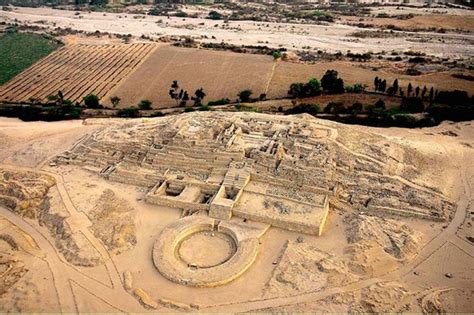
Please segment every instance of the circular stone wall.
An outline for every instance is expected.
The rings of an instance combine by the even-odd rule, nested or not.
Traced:
[[[153,261],[155,266],[162,275],[174,282],[194,286],[210,287],[225,284],[237,278],[249,268],[254,261],[258,252],[259,242],[256,237],[250,237],[237,228],[234,232],[232,224],[226,224],[226,227],[217,229],[215,225],[215,220],[206,216],[191,216],[179,220],[166,227],[155,241],[153,249]]]

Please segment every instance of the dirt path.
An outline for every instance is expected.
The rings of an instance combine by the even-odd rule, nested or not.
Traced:
[[[57,186],[61,199],[70,215],[68,222],[71,226],[73,232],[81,232],[104,258],[105,262],[105,268],[112,285],[110,286],[87,275],[66,261],[58,251],[54,245],[54,239],[34,222],[20,217],[0,206],[0,215],[4,217],[20,228],[34,239],[46,256],[42,259],[47,262],[53,276],[59,303],[62,312],[79,312],[70,283],[72,281],[82,287],[90,293],[98,298],[118,311],[127,312],[131,311],[142,312],[143,310],[138,301],[131,296],[123,287],[121,277],[113,260],[109,253],[101,242],[92,234],[88,228],[91,224],[85,214],[78,211],[74,206],[64,185],[64,181],[61,175],[44,171],[39,172],[52,176],[56,179]],[[0,165],[2,167],[11,168],[11,166]]]
[[[265,95],[267,95],[270,87],[271,82],[272,82],[277,65],[279,61],[278,59],[276,60],[275,60],[272,66],[272,69],[266,84],[265,90],[264,91]]]
[[[4,217],[33,238],[45,255],[42,259],[47,262],[53,277],[60,306],[62,312],[72,312],[76,313],[79,311],[72,290],[70,283],[72,281],[87,289],[90,293],[119,311],[126,312],[133,311],[138,312],[143,310],[139,303],[129,294],[124,290],[119,278],[120,283],[114,280],[112,288],[99,281],[88,276],[65,261],[57,251],[53,244],[54,240],[38,228],[35,224],[16,215],[7,209],[0,207],[0,215]],[[111,272],[109,266],[107,270],[112,281],[115,277],[116,271]]]

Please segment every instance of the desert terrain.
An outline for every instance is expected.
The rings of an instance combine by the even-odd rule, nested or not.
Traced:
[[[186,113],[163,118],[126,120],[93,119],[59,122],[26,122],[4,118],[0,120],[1,144],[1,267],[1,311],[87,312],[218,311],[425,312],[472,312],[472,282],[473,248],[472,207],[474,126],[471,122],[443,124],[437,127],[414,130],[351,127],[302,115],[289,117],[249,113]],[[180,268],[171,265],[164,245],[173,244],[174,232],[198,227],[200,232],[187,232],[177,249]],[[242,189],[235,199],[227,199],[228,189]],[[247,152],[242,162],[234,162],[240,147]],[[226,219],[228,201],[234,202],[232,219]],[[285,137],[296,137],[295,131],[301,135],[288,143]],[[274,158],[278,166],[269,168]],[[309,209],[306,200],[314,200]],[[300,160],[299,155],[307,156],[306,161]]]
[[[200,4],[174,3],[139,4],[116,1],[108,3],[23,3],[7,0],[0,10],[0,312],[31,313],[271,312],[372,313],[474,313],[474,92],[472,63],[474,56],[474,13],[466,3],[355,4],[339,3],[252,3],[229,2]]]
[[[301,25],[289,23],[262,22],[248,21],[216,21],[203,18],[189,18],[154,16],[131,14],[91,12],[77,15],[75,11],[57,10],[46,8],[16,8],[12,11],[0,12],[0,21],[8,22],[13,21],[29,25],[50,28],[67,28],[89,32],[102,32],[124,34],[129,34],[139,37],[143,35],[155,38],[163,36],[189,36],[202,41],[219,43],[224,42],[237,45],[257,45],[270,43],[273,48],[283,47],[290,49],[304,49],[307,45],[316,50],[339,51],[344,52],[348,50],[359,53],[370,51],[376,52],[381,51],[403,50],[423,51],[430,55],[464,57],[472,53],[471,48],[473,38],[472,34],[440,34],[435,32],[409,33],[402,33],[402,37],[395,36],[387,39],[373,38],[351,38],[350,34],[362,29],[357,27],[341,23],[330,25]],[[462,15],[457,18],[459,24],[472,25],[472,12],[464,10]],[[452,23],[453,19],[443,15],[444,22]],[[451,41],[452,45],[446,45],[442,41]],[[470,31],[471,26],[467,26]],[[414,35],[413,39],[409,38]]]

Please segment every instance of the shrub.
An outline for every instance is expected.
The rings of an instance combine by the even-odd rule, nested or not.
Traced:
[[[100,107],[99,100],[98,96],[94,94],[88,94],[83,98],[85,106],[88,108],[98,108]]]
[[[386,108],[385,103],[382,99],[379,99],[374,105],[375,108],[384,109]]]
[[[336,114],[340,114],[346,112],[346,109],[343,103],[339,102],[329,102],[324,109],[324,112],[327,113]]]
[[[58,96],[56,95],[49,95],[48,97],[47,95],[47,100],[50,102],[56,102],[58,100]]]
[[[130,106],[130,107],[122,109],[121,109],[117,112],[117,116],[121,117],[125,117],[132,118],[139,117],[139,112],[137,108],[133,107]]]
[[[415,126],[417,121],[416,118],[409,114],[397,114],[392,116],[397,126],[402,127],[413,127]]]
[[[250,100],[250,96],[251,96],[253,92],[251,90],[247,89],[240,92],[239,92],[238,96],[241,102],[249,102]]]
[[[186,106],[184,110],[184,112],[193,112],[194,110],[195,109],[191,106]]]
[[[110,100],[113,106],[114,107],[118,106],[120,102],[121,99],[117,96],[113,96],[109,98],[111,99]]]
[[[418,70],[414,68],[409,68],[406,70],[406,74],[409,75],[413,76],[417,76],[422,74],[421,71]]]
[[[160,111],[157,111],[153,113],[149,116],[152,117],[162,117],[166,115],[164,113]]]
[[[409,113],[420,113],[424,111],[424,107],[423,103],[421,99],[416,97],[404,97],[401,102],[400,109],[402,111]]]
[[[440,121],[447,119],[452,115],[452,111],[450,107],[446,105],[438,104],[433,104],[427,108],[427,111],[435,120]],[[454,120],[456,119],[452,119],[450,120]]]
[[[455,91],[440,91],[435,98],[434,102],[438,103],[452,105],[473,105],[472,99],[470,99],[467,92],[465,91],[457,90],[453,90]]]
[[[210,11],[208,15],[208,18],[214,20],[218,20],[222,19],[222,15],[218,12],[213,10],[214,11]]]
[[[210,106],[222,105],[226,105],[230,103],[230,99],[226,98],[222,98],[224,99],[220,99],[215,101],[209,101],[207,105]]]
[[[138,107],[142,110],[150,110],[151,108],[152,102],[148,100],[142,100],[138,105]]]
[[[368,86],[358,83],[357,83],[352,86],[346,86],[345,88],[346,92],[353,93],[361,93],[365,91],[367,87]]]
[[[301,103],[289,109],[284,113],[289,114],[294,114],[307,113],[312,115],[316,115],[317,114],[321,111],[319,105],[317,104],[313,104]],[[283,108],[279,108],[279,112],[283,110]]]
[[[182,11],[179,11],[175,13],[175,16],[178,17],[188,17],[188,14],[187,13]]]
[[[353,105],[348,108],[351,114],[355,115],[361,113],[363,109],[363,104],[359,102],[355,102]]]
[[[426,58],[419,56],[415,56],[417,57],[410,58],[408,61],[408,62],[413,63],[424,63],[426,62]]]
[[[272,54],[272,55],[275,60],[281,58],[281,56],[282,56],[280,51],[274,51]]]

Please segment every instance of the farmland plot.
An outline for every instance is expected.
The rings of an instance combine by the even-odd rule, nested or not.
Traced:
[[[64,47],[44,58],[11,80],[0,88],[0,101],[9,102],[29,102],[34,101],[45,102],[49,95],[57,94],[59,90],[63,92],[64,98],[76,102],[81,102],[83,97],[88,94],[97,94],[100,98],[113,88],[137,66],[156,46],[151,44],[137,43],[135,44],[93,45],[79,44]]]
[[[455,78],[450,75],[456,71],[447,71],[424,74],[416,76],[411,76],[404,74],[399,74],[382,70],[377,71],[360,67],[357,63],[342,61],[336,61],[332,62],[326,61],[321,61],[314,64],[304,64],[288,62],[280,62],[276,65],[274,73],[267,92],[267,98],[278,98],[287,97],[287,92],[290,85],[295,82],[306,82],[311,78],[321,79],[325,72],[329,69],[338,70],[339,76],[343,78],[346,85],[350,85],[358,83],[367,85],[368,87],[373,88],[373,81],[376,76],[387,80],[390,86],[395,79],[399,79],[399,85],[405,89],[410,82],[414,86],[425,86],[441,90],[452,90],[456,89],[468,91],[470,94],[474,93],[474,86],[471,81]]]
[[[265,93],[267,85],[272,76],[273,58],[270,56],[243,54],[228,52],[203,50],[165,46],[158,48],[129,76],[124,80],[101,101],[108,106],[111,96],[117,96],[121,98],[121,107],[136,105],[142,100],[146,99],[152,101],[154,108],[167,107],[176,103],[168,95],[169,88],[173,80],[178,80],[180,87],[188,91],[191,96],[198,88],[202,87],[207,95],[203,102],[225,98],[236,99],[238,93],[242,90],[249,89],[253,91],[253,97],[258,97],[260,93]]]

